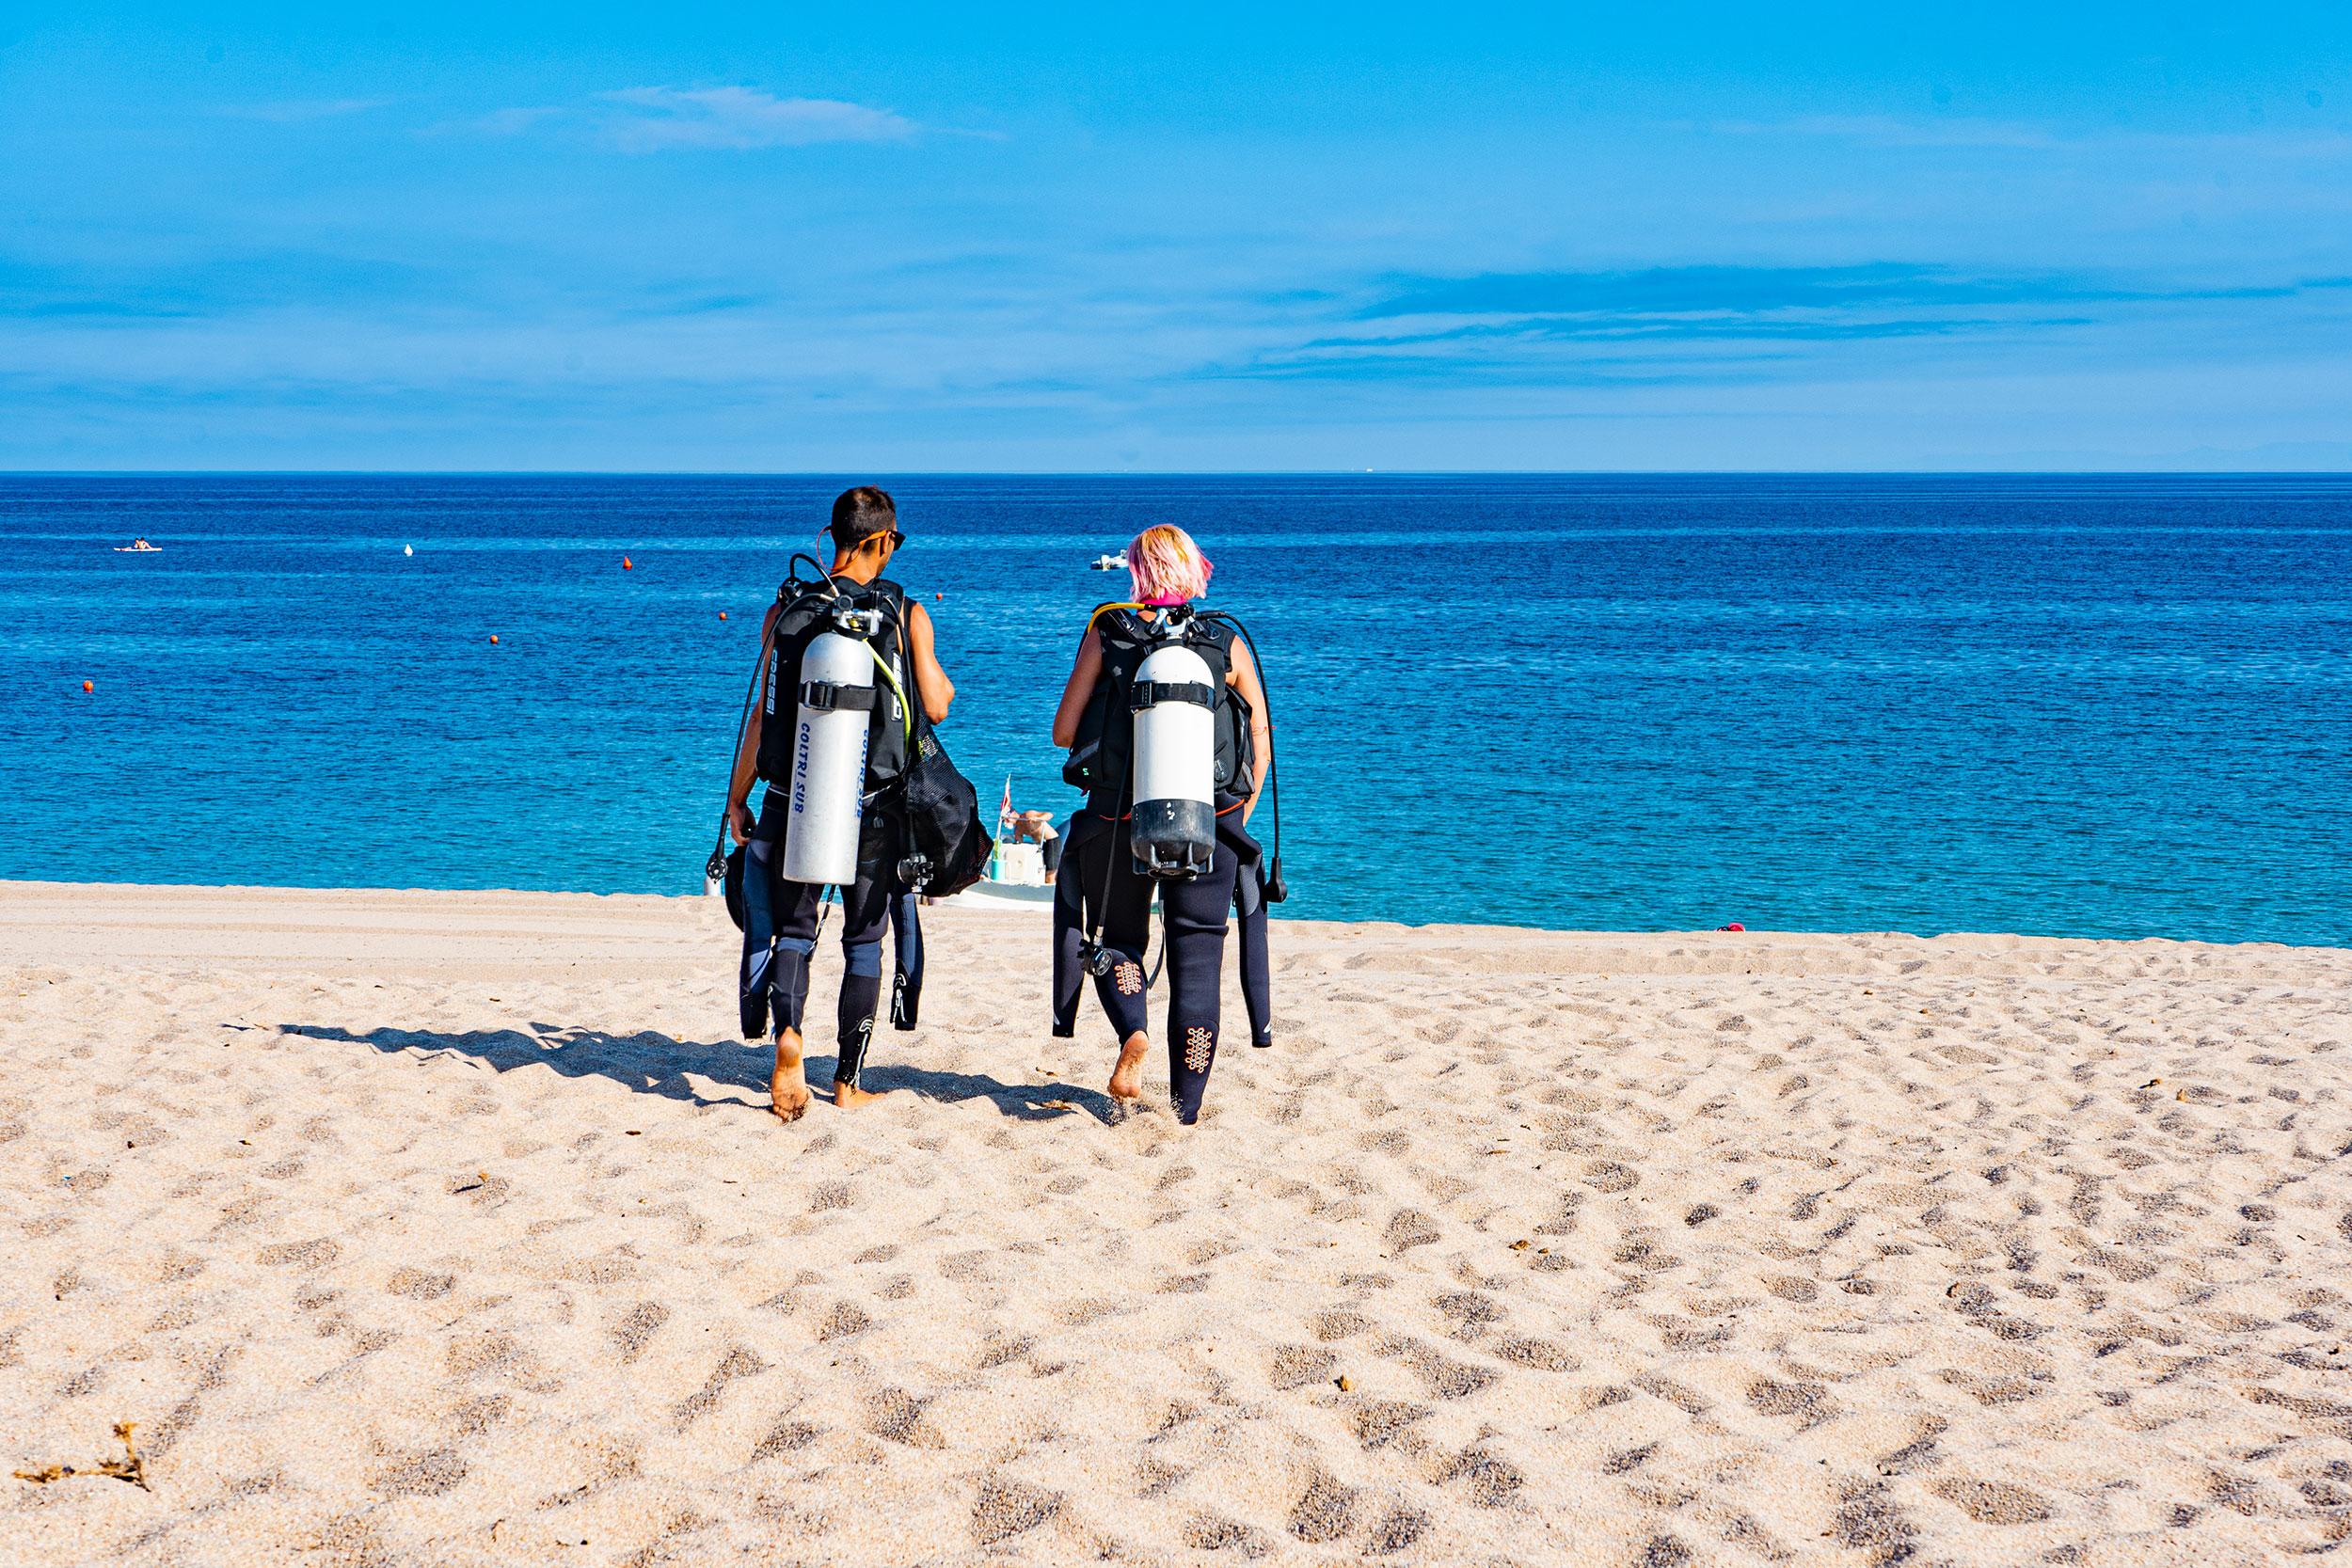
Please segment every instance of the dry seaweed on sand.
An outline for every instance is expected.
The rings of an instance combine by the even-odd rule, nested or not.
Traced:
[[[85,1476],[109,1477],[132,1482],[150,1492],[153,1490],[147,1478],[143,1459],[137,1452],[133,1437],[135,1422],[124,1421],[114,1424],[114,1433],[126,1450],[122,1458],[103,1460],[97,1465],[86,1467],[54,1464],[37,1469],[13,1471],[14,1478],[39,1484]]]

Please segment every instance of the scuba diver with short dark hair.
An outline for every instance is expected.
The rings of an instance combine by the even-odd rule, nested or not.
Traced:
[[[1182,1124],[1196,1123],[1220,1035],[1222,951],[1244,865],[1254,875],[1263,853],[1246,827],[1273,771],[1271,728],[1260,672],[1246,632],[1232,618],[1190,604],[1205,591],[1212,566],[1184,530],[1164,524],[1142,531],[1126,550],[1136,602],[1100,607],[1091,617],[1054,721],[1053,740],[1072,752],[1063,776],[1089,795],[1072,822],[1057,886],[1055,1034],[1073,1034],[1081,974],[1089,974],[1121,1048],[1107,1091],[1116,1102],[1136,1101],[1149,1038],[1144,961],[1154,883],[1162,902],[1169,994],[1167,1040],[1174,1107]],[[1266,897],[1282,897],[1278,861],[1270,868]]]
[[[946,721],[955,690],[935,656],[932,625],[925,608],[882,574],[904,540],[890,496],[877,487],[862,486],[842,493],[832,509],[833,563],[819,581],[787,581],[763,625],[761,692],[738,749],[728,801],[728,824],[746,852],[740,1008],[744,1038],[758,1039],[772,1025],[775,1053],[771,1102],[786,1122],[802,1116],[810,1099],[803,1064],[803,1019],[824,887],[840,889],[845,971],[838,1001],[834,1104],[847,1108],[876,1098],[856,1082],[882,994],[882,938],[904,889],[899,867],[906,828],[892,805],[925,724]],[[905,958],[914,914],[910,899],[900,911],[901,975],[893,1006],[902,1027],[913,1026]],[[755,822],[747,804],[755,777],[770,784]]]

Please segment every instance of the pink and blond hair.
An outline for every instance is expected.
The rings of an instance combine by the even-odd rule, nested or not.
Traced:
[[[1150,606],[1174,606],[1193,599],[1204,594],[1214,567],[1184,530],[1172,525],[1159,525],[1145,530],[1130,543],[1125,553],[1136,600]]]

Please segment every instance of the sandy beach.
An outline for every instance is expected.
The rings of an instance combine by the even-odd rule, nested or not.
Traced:
[[[1042,921],[1025,913],[936,910],[923,1028],[878,1036],[866,1083],[904,1094],[783,1127],[766,1112],[766,1052],[732,1039],[735,931],[709,899],[0,884],[0,1396],[8,1469],[90,1468],[135,1445],[146,1484],[89,1473],[0,1483],[0,1560],[67,1563],[1278,1562],[2224,1564],[2280,1561],[2352,1536],[2352,951],[1977,936],[1600,934],[1318,924],[1277,926],[1277,1047],[1249,1051],[1236,999],[1201,1126],[1174,1125],[1157,1059],[1144,1113],[1115,1121],[1101,1090],[1112,1052],[1090,1002],[1075,1041],[1047,1037]],[[811,1076],[829,1078],[834,953],[820,957]]]

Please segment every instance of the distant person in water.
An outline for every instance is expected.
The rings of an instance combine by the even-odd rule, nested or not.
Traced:
[[[795,1120],[808,1105],[802,1029],[823,887],[781,877],[790,814],[792,751],[802,689],[800,659],[812,640],[833,624],[818,611],[840,602],[879,614],[879,629],[869,641],[878,663],[853,882],[840,888],[843,974],[837,1007],[837,1057],[833,1086],[834,1103],[845,1109],[877,1098],[857,1083],[882,994],[882,942],[903,888],[898,871],[905,832],[891,790],[909,763],[917,721],[899,705],[902,693],[933,723],[946,720],[955,690],[935,655],[932,625],[926,610],[882,574],[904,541],[891,498],[879,488],[861,485],[836,499],[828,527],[833,547],[830,587],[771,606],[763,627],[763,686],[736,760],[727,816],[732,831],[747,849],[744,882],[745,927],[739,994],[743,1037],[756,1040],[772,1022],[775,1053],[771,1102],[779,1118]],[[758,777],[771,783],[755,820],[749,807],[750,790]],[[902,971],[906,961],[912,923],[901,930]]]
[[[1135,868],[1127,766],[1136,724],[1130,701],[1142,659],[1153,648],[1179,640],[1206,662],[1216,689],[1206,694],[1219,730],[1214,847],[1205,871],[1193,879],[1158,881],[1166,926],[1169,994],[1167,1037],[1174,1109],[1184,1125],[1197,1121],[1219,1038],[1222,955],[1242,866],[1263,858],[1248,829],[1265,774],[1252,760],[1271,756],[1266,703],[1248,647],[1224,623],[1191,614],[1189,606],[1206,591],[1212,565],[1183,529],[1163,525],[1138,534],[1125,552],[1136,606],[1104,606],[1089,623],[1053,722],[1054,743],[1073,750],[1069,776],[1084,777],[1089,798],[1071,822],[1057,888],[1056,1034],[1073,1032],[1081,967],[1094,975],[1097,995],[1120,1044],[1107,1093],[1120,1103],[1138,1101],[1149,1043],[1145,966],[1153,880]],[[1100,936],[1091,946],[1079,928]]]

